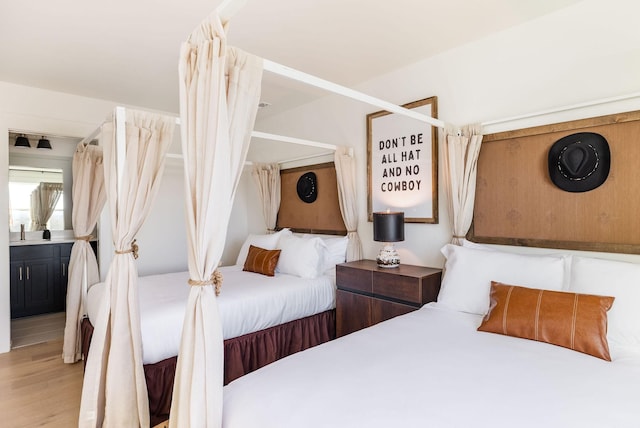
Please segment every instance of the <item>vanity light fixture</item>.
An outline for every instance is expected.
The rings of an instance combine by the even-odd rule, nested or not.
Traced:
[[[37,148],[40,149],[47,149],[51,150],[52,148],[50,141],[43,136],[42,136],[40,140],[38,141]]]
[[[29,141],[27,137],[23,134],[22,134],[16,138],[15,147],[22,148],[30,148],[31,146]]]

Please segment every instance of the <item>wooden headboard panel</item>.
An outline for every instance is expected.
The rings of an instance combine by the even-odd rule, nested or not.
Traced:
[[[294,232],[345,235],[346,229],[342,217],[338,199],[336,171],[333,162],[283,170],[281,172],[281,202],[277,222],[277,229],[288,227]],[[314,172],[317,177],[317,199],[311,203],[304,202],[299,198],[296,190],[298,179],[307,172]]]
[[[487,135],[484,138],[478,162],[477,188],[473,225],[467,237],[475,242],[640,254],[640,196],[640,111],[637,111]],[[548,171],[548,149],[560,138],[578,132],[593,132],[601,134],[608,141],[611,153],[611,165],[608,179],[599,187],[587,192],[573,193],[561,190],[551,182]]]

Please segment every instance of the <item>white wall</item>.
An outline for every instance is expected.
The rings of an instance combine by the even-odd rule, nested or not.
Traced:
[[[146,220],[136,237],[139,248],[139,258],[135,261],[140,276],[187,270],[187,257],[184,212],[184,178],[181,160],[168,159],[165,168],[157,197],[153,204]],[[101,280],[104,280],[114,253],[114,249],[111,239],[111,226],[108,209],[104,208],[99,225],[99,260]]]
[[[258,192],[251,176],[251,168],[247,165],[243,171],[236,194],[232,210],[228,228],[224,251],[221,262],[222,265],[234,265],[241,246],[249,233],[261,234],[265,233],[265,229],[261,207],[255,206],[255,202],[258,198]]]
[[[634,0],[586,0],[573,6],[431,58],[370,81],[357,88],[363,92],[398,104],[402,104],[434,95],[438,96],[439,118],[458,125],[491,120],[640,91],[640,32],[637,28],[637,18],[640,14],[640,4]],[[255,126],[257,130],[351,146],[356,149],[359,198],[359,230],[363,242],[365,258],[375,258],[380,245],[372,240],[372,225],[366,221],[367,200],[366,161],[366,115],[379,109],[335,96],[328,97],[276,117],[263,120]],[[442,166],[440,161],[439,225],[406,224],[405,242],[397,244],[403,263],[441,267],[444,261],[438,250],[450,239],[449,215],[443,187]],[[640,98],[630,101],[571,111],[528,120],[487,127],[485,133],[640,109]],[[605,257],[640,261],[638,256],[611,254],[599,254]],[[535,248],[517,251],[536,252]]]

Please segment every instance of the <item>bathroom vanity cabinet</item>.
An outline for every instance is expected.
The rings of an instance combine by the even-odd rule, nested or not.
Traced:
[[[18,245],[10,247],[10,284],[11,306],[11,319],[53,312],[60,312],[65,310],[69,258],[73,242],[37,244],[31,245]],[[96,243],[92,241],[92,246],[96,251]]]

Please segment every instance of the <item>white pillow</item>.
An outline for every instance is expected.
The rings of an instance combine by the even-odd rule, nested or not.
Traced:
[[[565,262],[564,269],[564,280],[562,290],[568,290],[569,286],[571,270],[571,264],[572,256],[568,255],[555,253],[549,254],[543,254],[543,256],[548,256],[559,257],[563,258]],[[492,251],[506,253],[506,252],[497,247],[477,243],[463,239],[462,244],[463,247],[487,251]],[[508,252],[510,254],[514,254],[516,253]],[[534,253],[530,255],[535,256]]]
[[[623,349],[636,348],[636,352],[640,352],[640,264],[591,258],[579,257],[573,257],[570,291],[588,294],[611,296],[615,298],[612,308],[607,312],[608,326],[607,339],[614,359]]]
[[[540,289],[559,290],[563,288],[565,264],[566,256],[547,256],[514,254],[500,251],[488,251],[484,249],[476,249],[447,244],[441,250],[446,259],[443,279],[437,301],[443,305],[459,311],[483,315],[488,312],[490,300],[490,289],[491,281],[496,281],[508,284]]]
[[[327,247],[321,238],[314,238],[306,239],[291,235],[282,235],[277,246],[281,251],[277,266],[277,272],[298,276],[304,278],[317,278],[324,270]]]
[[[327,248],[325,263],[323,270],[324,271],[335,268],[335,265],[346,262],[346,254],[348,243],[348,236],[321,236],[308,234],[304,234],[302,237],[306,239],[317,237],[323,240]]]
[[[280,237],[284,235],[289,235],[293,233],[289,229],[285,228],[275,233],[262,235],[250,234],[245,240],[237,257],[236,265],[243,266],[247,257],[250,245],[262,248],[268,250],[273,250],[277,247]]]

